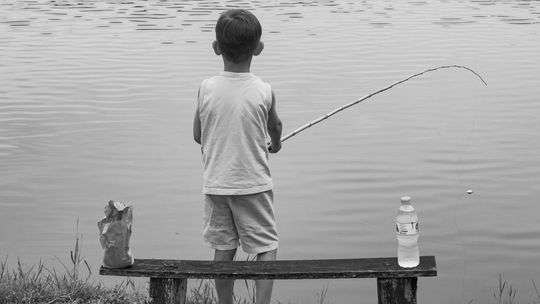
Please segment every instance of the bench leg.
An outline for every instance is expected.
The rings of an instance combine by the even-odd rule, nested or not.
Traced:
[[[405,278],[377,278],[378,304],[417,304],[417,299],[416,295],[417,291],[417,277],[407,277]]]
[[[152,304],[186,304],[187,279],[172,279],[154,278],[150,278],[150,284],[149,293]]]

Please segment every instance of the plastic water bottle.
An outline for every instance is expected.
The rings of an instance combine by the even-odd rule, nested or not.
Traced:
[[[403,196],[401,199],[401,205],[395,218],[396,220],[396,232],[398,243],[398,264],[402,267],[406,267],[408,268],[417,266],[419,264],[418,227],[418,217],[416,212],[411,203],[411,198],[407,196]]]

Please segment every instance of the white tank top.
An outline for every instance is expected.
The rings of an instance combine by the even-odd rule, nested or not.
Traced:
[[[242,73],[222,72],[220,75],[204,80],[201,85],[198,98],[199,114],[201,125],[201,142],[203,154],[204,171],[203,176],[203,193],[218,195],[242,195],[262,192],[272,189],[273,185],[268,162],[267,137],[267,127],[268,113],[272,104],[271,86],[251,73]]]

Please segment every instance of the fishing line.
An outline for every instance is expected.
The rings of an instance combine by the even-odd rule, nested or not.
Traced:
[[[427,73],[442,69],[457,68],[466,70],[472,73],[480,79],[485,86],[487,86],[486,81],[477,73],[473,70],[465,66],[457,65],[445,65],[428,69],[405,78],[367,95],[355,101],[349,103],[337,108],[330,112],[298,128],[281,138],[281,142],[284,142],[292,137],[309,128],[348,108],[364,101],[378,94],[386,91],[398,85]],[[462,233],[457,222],[457,206],[463,204],[464,193],[460,195],[462,198],[460,203],[454,204],[454,223],[459,241],[459,245],[461,246],[463,257],[463,275],[465,278],[466,272],[466,263],[465,258],[466,254],[465,245],[462,238]],[[458,180],[461,186],[463,184],[461,172],[463,172],[463,159],[458,159]],[[473,129],[476,125],[476,104],[473,107]],[[466,145],[470,146],[471,139],[472,135],[469,133],[466,140]],[[462,294],[462,298],[465,299],[464,288],[465,290],[465,282],[463,279]],[[467,186],[466,194],[469,195],[473,193],[473,190]],[[476,95],[474,98],[476,103]]]
[[[445,65],[428,69],[405,78],[367,95],[355,101],[349,103],[337,108],[330,112],[298,128],[297,129],[281,138],[281,142],[284,142],[290,138],[311,127],[346,109],[364,101],[378,94],[386,91],[398,85],[427,73],[442,69],[457,68],[466,70],[472,73],[483,82],[486,87],[488,85],[481,76],[473,70],[465,66],[457,65]],[[466,254],[465,245],[462,238],[462,233],[457,222],[457,207],[463,203],[464,194],[463,192],[461,203],[454,204],[454,223],[457,233],[458,240],[462,250],[463,260],[463,275],[465,278],[466,272],[466,259],[465,261]],[[458,160],[458,173],[458,179],[460,184],[463,184],[461,173],[463,169],[463,159]],[[473,112],[473,128],[476,124],[476,105],[474,105]],[[464,288],[465,290],[465,281],[463,278],[462,294],[462,298],[465,299]],[[466,191],[467,195],[473,194],[473,190],[468,186]],[[472,136],[470,133],[466,140],[468,147]]]
[[[446,65],[425,70],[393,83],[385,87],[367,95],[355,101],[349,103],[337,108],[323,116],[320,117],[298,128],[292,132],[281,138],[281,142],[284,142],[290,138],[307,129],[317,124],[342,111],[346,109],[364,101],[378,94],[388,90],[400,84],[427,73],[435,71],[440,69],[457,68],[464,69],[474,74],[487,86],[487,84],[481,76],[473,70],[467,67],[459,65]]]
[[[472,185],[465,185],[462,176],[464,169],[464,154],[466,154],[470,148],[472,139],[474,135],[476,129],[477,115],[477,87],[475,87],[473,96],[472,123],[472,130],[467,136],[465,140],[465,146],[464,153],[458,157],[458,181],[460,185],[464,185],[467,187],[466,194],[461,194],[460,200],[455,203],[453,208],[454,226],[456,230],[457,234],[458,244],[461,248],[462,258],[463,263],[462,268],[462,293],[461,291],[462,300],[466,301],[465,295],[465,291],[467,271],[467,260],[466,262],[467,253],[465,243],[463,240],[463,234],[458,221],[457,213],[463,204],[466,196],[473,194],[474,192],[470,186]]]

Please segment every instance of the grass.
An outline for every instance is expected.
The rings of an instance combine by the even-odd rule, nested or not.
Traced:
[[[503,275],[499,274],[499,284],[497,292],[493,293],[494,298],[498,301],[498,304],[510,304],[514,303],[516,297],[517,291],[513,286],[506,281],[502,281],[502,276]]]
[[[49,268],[41,261],[30,267],[26,266],[18,259],[15,267],[8,267],[7,258],[0,262],[0,304],[109,304],[148,304],[147,290],[141,291],[137,288],[132,280],[127,279],[112,287],[107,287],[100,283],[93,280],[91,268],[81,255],[82,238],[79,234],[77,226],[74,249],[70,253],[70,259],[67,264],[57,257],[55,259],[61,266],[62,272],[58,272],[53,268]],[[215,288],[211,280],[199,280],[195,286],[191,288],[186,303],[191,304],[216,304]],[[499,285],[493,295],[496,304],[516,304],[517,289],[499,275]],[[249,304],[254,302],[254,288],[245,281],[248,294],[248,298],[235,298],[235,304]],[[317,304],[327,304],[328,284],[317,295]],[[540,292],[534,280],[531,280],[536,297],[531,304],[540,304]],[[473,299],[467,304],[474,304]],[[81,274],[84,270],[86,275]],[[276,300],[278,304],[283,303]]]
[[[24,266],[18,258],[17,265],[11,269],[7,266],[7,257],[0,264],[0,304],[43,304],[80,303],[99,304],[103,303],[118,304],[136,304],[145,302],[145,298],[135,287],[133,281],[127,280],[113,287],[106,287],[100,283],[94,282],[91,278],[92,273],[89,265],[81,256],[82,237],[79,237],[78,224],[74,249],[70,253],[70,265],[55,257],[63,269],[61,273],[52,268],[47,267],[42,261],[31,267]],[[83,266],[87,273],[84,277],[80,274]]]
[[[31,267],[24,266],[22,262],[18,259],[15,267],[9,268],[7,264],[7,258],[0,262],[0,304],[87,304],[148,304],[147,291],[139,291],[133,281],[128,279],[112,287],[107,287],[91,279],[91,269],[87,262],[81,257],[80,245],[81,239],[77,236],[74,249],[70,253],[70,264],[63,263],[60,259],[56,258],[64,271],[61,273],[46,267],[42,261]],[[189,290],[187,304],[216,304],[217,300],[214,290],[214,286],[211,280],[199,280],[195,286]],[[517,289],[499,275],[499,281],[496,290],[493,294],[494,304],[516,304]],[[253,294],[249,290],[253,291],[253,287],[246,284],[248,290],[248,298],[235,298],[235,304],[248,304],[253,303]],[[327,304],[328,284],[317,295],[317,304]],[[540,304],[540,292],[534,280],[531,281],[536,297],[531,304]],[[81,270],[85,270],[87,275],[83,276]],[[475,304],[472,299],[468,304]],[[275,303],[282,304],[279,300]]]
[[[36,265],[31,267],[24,267],[18,258],[16,267],[9,269],[7,265],[7,257],[0,265],[0,304],[17,303],[25,304],[82,303],[127,303],[144,303],[144,301],[140,301],[143,297],[134,289],[130,291],[130,282],[126,281],[114,287],[110,288],[104,287],[101,283],[96,283],[91,280],[89,275],[85,278],[77,278],[76,273],[72,272],[59,274],[56,270],[47,268],[41,261]]]
[[[59,258],[55,257],[60,266],[61,272],[47,266],[41,261],[31,267],[25,266],[19,258],[15,267],[9,267],[7,256],[0,264],[0,304],[113,304],[145,304],[149,302],[147,290],[141,291],[136,287],[134,282],[129,278],[114,286],[108,287],[93,280],[91,268],[81,255],[82,243],[82,238],[79,234],[77,221],[74,249],[70,251],[70,260],[66,263]],[[190,289],[186,303],[191,304],[216,304],[218,299],[215,295],[213,281],[209,280],[199,280],[197,285]],[[235,304],[246,304],[253,303],[253,295],[248,288],[248,299],[242,298],[235,298]]]
[[[507,281],[502,279],[502,274],[499,274],[499,278],[498,285],[496,290],[497,291],[493,293],[493,297],[495,301],[494,303],[501,304],[516,304],[517,289],[514,287]],[[533,300],[532,304],[540,304],[540,292],[536,285],[536,284],[533,278],[532,283],[536,296]],[[467,304],[473,304],[475,300],[470,300]]]

